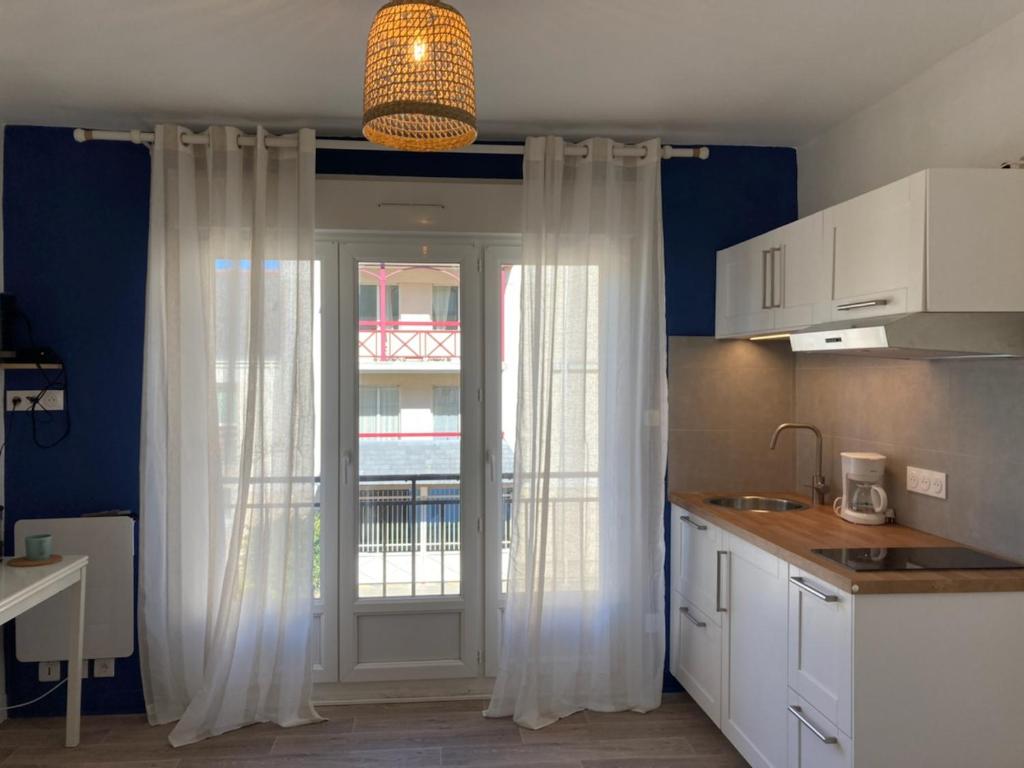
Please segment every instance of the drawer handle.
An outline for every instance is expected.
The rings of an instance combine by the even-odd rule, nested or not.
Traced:
[[[860,301],[839,305],[835,308],[839,311],[846,311],[873,307],[880,306],[884,306],[888,304],[888,299],[877,299],[873,300]]]
[[[789,577],[790,583],[827,603],[839,602],[839,596],[826,593],[809,584],[801,577],[797,576]]]
[[[707,525],[700,524],[694,521],[690,516],[684,515],[680,515],[680,519],[698,530],[703,531],[707,530]]]
[[[706,628],[706,622],[700,621],[693,616],[690,611],[688,607],[681,607],[680,610],[689,621],[693,624],[699,628]]]
[[[821,731],[803,715],[801,707],[796,705],[790,705],[787,710],[800,721],[800,723],[804,726],[817,738],[822,742],[826,744],[838,744],[838,737],[831,736],[827,736]]]

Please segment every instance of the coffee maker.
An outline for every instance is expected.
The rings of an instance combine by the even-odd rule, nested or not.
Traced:
[[[894,520],[893,510],[888,507],[888,496],[882,484],[884,476],[886,457],[881,454],[870,452],[841,452],[842,472],[842,496],[836,498],[833,505],[836,514],[848,522],[867,525],[879,525]]]

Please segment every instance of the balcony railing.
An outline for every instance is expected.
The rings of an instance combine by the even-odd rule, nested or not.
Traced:
[[[360,477],[360,519],[358,548],[360,553],[400,553],[420,551],[457,552],[460,548],[460,520],[461,506],[459,475],[364,475]],[[508,548],[511,537],[512,474],[504,474],[502,493],[502,548]]]
[[[359,358],[380,361],[451,361],[460,358],[461,342],[460,321],[455,321],[360,320],[359,325]]]

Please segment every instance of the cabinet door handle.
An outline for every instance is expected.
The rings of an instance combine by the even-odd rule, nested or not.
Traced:
[[[779,249],[776,247],[772,247],[769,252],[770,254],[770,307],[774,308],[779,306],[776,302],[776,254]]]
[[[797,576],[789,577],[789,582],[795,586],[821,600],[828,603],[838,602],[840,598],[836,595],[826,593],[809,584],[801,577]]]
[[[778,272],[778,300],[773,306],[780,309],[783,305],[785,300],[785,246],[778,246],[775,250],[779,257],[777,269],[773,258],[773,271],[772,269],[773,281],[772,294],[774,299],[775,293],[775,280],[776,268]]]
[[[838,739],[833,736],[827,736],[821,731],[803,715],[801,707],[796,705],[790,705],[787,710],[797,718],[800,723],[805,727],[817,738],[822,742],[826,744],[834,744],[838,743]]]
[[[721,564],[723,555],[728,555],[728,551],[716,551],[716,612],[726,612],[726,608],[723,607],[721,602],[722,582],[721,574],[722,570]]]
[[[699,628],[706,628],[706,622],[700,621],[693,616],[690,611],[688,607],[681,607],[680,609],[684,616],[693,624]]]
[[[707,530],[707,525],[700,524],[694,521],[690,516],[684,515],[680,515],[680,519],[691,526],[700,531],[703,531]]]
[[[769,258],[769,249],[762,249],[762,308],[767,309],[772,308],[768,298],[768,280]]]
[[[837,311],[847,311],[880,306],[884,306],[888,304],[888,299],[876,299],[870,300],[849,303],[836,306]]]

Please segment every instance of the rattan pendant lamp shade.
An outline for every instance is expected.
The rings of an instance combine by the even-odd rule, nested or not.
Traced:
[[[464,18],[455,8],[437,0],[392,0],[379,9],[370,30],[367,48],[364,90],[363,134],[371,142],[404,150],[433,151],[457,148],[473,143],[477,135],[474,74],[471,37]]]

